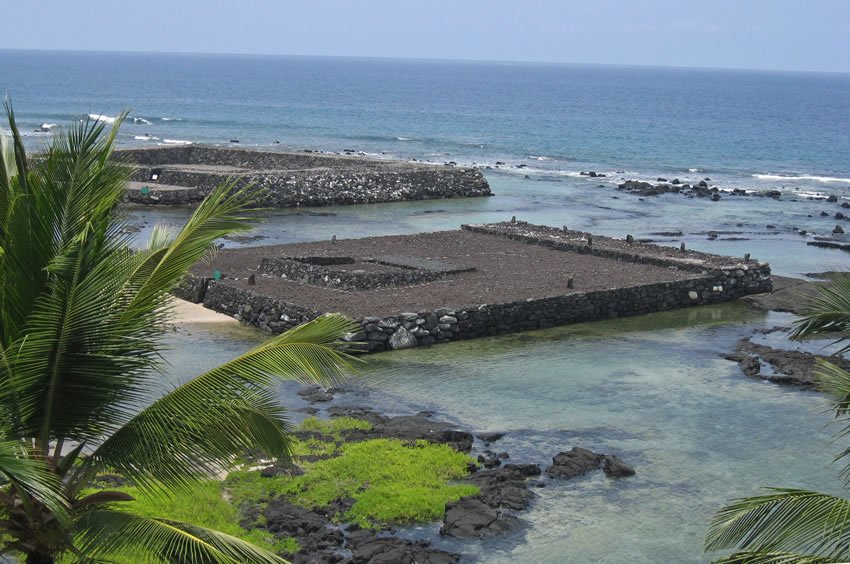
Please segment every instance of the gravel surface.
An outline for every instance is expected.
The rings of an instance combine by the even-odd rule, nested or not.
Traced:
[[[247,288],[247,277],[255,273],[256,285],[251,287],[255,292],[302,306],[317,312],[341,312],[353,317],[390,315],[406,312],[428,311],[443,307],[456,308],[492,303],[503,303],[621,287],[682,280],[697,274],[678,270],[556,250],[467,231],[458,230],[411,235],[378,237],[307,243],[221,250],[210,264],[199,264],[192,269],[195,274],[209,277],[215,268],[223,272],[225,284]],[[288,256],[348,256],[358,260],[381,255],[403,255],[427,258],[462,266],[475,267],[474,271],[449,275],[438,281],[408,287],[388,287],[365,291],[345,291],[307,285],[256,272],[263,257]],[[567,280],[574,277],[574,290],[567,289]]]

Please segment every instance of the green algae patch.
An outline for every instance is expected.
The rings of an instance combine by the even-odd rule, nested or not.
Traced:
[[[310,417],[303,420],[299,427],[300,430],[316,432],[339,439],[343,432],[353,430],[361,430],[368,431],[372,429],[372,424],[364,420],[351,417],[340,417],[327,420],[314,417]]]
[[[232,472],[225,482],[225,486],[236,504],[251,503],[283,495],[288,501],[309,508],[322,507],[338,499],[352,498],[354,503],[350,510],[338,518],[343,522],[352,522],[365,527],[380,527],[385,525],[435,521],[442,518],[446,503],[478,493],[478,488],[468,484],[457,484],[452,482],[467,476],[471,458],[445,445],[419,441],[412,443],[394,439],[375,439],[341,445],[335,456],[301,465],[305,472],[302,476],[262,478],[257,471]]]

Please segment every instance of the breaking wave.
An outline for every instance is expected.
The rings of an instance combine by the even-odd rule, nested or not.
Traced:
[[[116,122],[117,117],[109,116],[101,114],[95,114],[89,113],[88,118],[92,120],[97,121],[103,122],[108,124],[112,124]]]
[[[804,180],[828,183],[837,182],[846,183],[850,183],[850,178],[835,177],[812,175],[792,175],[770,174],[752,174],[753,177],[760,180],[777,181],[783,181]]]

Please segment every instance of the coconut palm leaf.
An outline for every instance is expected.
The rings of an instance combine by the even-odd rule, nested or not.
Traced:
[[[735,548],[755,553],[764,553],[784,551],[836,560],[847,560],[850,556],[850,500],[821,493],[794,489],[771,489],[771,494],[740,499],[718,511],[711,523],[706,540],[706,550],[711,551]]]
[[[850,275],[843,273],[829,276],[829,284],[818,287],[817,292],[810,301],[811,312],[796,323],[792,336],[796,338],[811,335],[836,332],[847,333],[850,328]],[[848,345],[841,349],[840,354],[850,350],[850,342]]]
[[[836,561],[828,558],[784,552],[754,552],[740,551],[713,561],[716,564],[828,564]]]
[[[826,394],[829,398],[829,406],[835,412],[836,422],[843,423],[843,427],[835,436],[836,441],[850,436],[850,374],[830,362],[819,360],[817,367],[818,389]],[[850,486],[850,463],[842,469],[840,474],[846,486]],[[850,456],[850,447],[846,447],[833,460],[838,461]]]
[[[249,219],[244,212],[249,205],[257,199],[257,192],[252,186],[237,188],[235,180],[229,180],[213,190],[196,210],[161,256],[157,253],[151,254],[150,260],[155,262],[155,266],[145,279],[126,315],[132,315],[137,307],[145,304],[171,290],[185,274],[189,267],[198,261],[209,249],[213,241],[231,233],[251,229]],[[161,243],[161,234],[155,231],[153,243]]]
[[[114,468],[144,488],[159,489],[163,484],[170,488],[180,488],[220,470],[233,460],[234,456],[260,446],[271,457],[285,457],[288,453],[288,443],[285,438],[286,422],[283,409],[271,389],[272,385],[283,379],[312,383],[334,384],[355,360],[339,349],[345,346],[341,339],[355,329],[355,324],[342,315],[325,315],[274,338],[254,349],[186,383],[154,402],[108,438],[93,451],[80,471],[91,474],[103,468]]]
[[[27,450],[20,442],[12,441],[0,441],[0,472],[10,484],[27,492],[33,499],[38,501],[46,507],[60,520],[67,521],[67,503],[61,494],[59,480],[43,461],[31,458]]]
[[[241,564],[247,562],[259,564],[278,564],[287,562],[270,552],[229,535],[194,525],[165,519],[139,517],[123,510],[98,509],[89,512],[80,520],[77,549],[90,558],[107,558],[130,547],[149,555],[152,561],[168,563],[177,560],[190,564],[206,564],[213,562],[224,564]]]
[[[0,372],[0,441],[24,446],[4,457],[0,445],[0,474],[7,473],[12,485],[0,501],[27,514],[15,531],[7,530],[7,546],[42,562],[69,551],[83,558],[99,559],[133,542],[164,560],[260,562],[280,560],[226,535],[162,519],[145,519],[110,509],[110,504],[127,498],[118,492],[82,493],[98,470],[119,471],[144,490],[168,491],[227,467],[238,456],[258,446],[275,457],[288,455],[286,415],[272,387],[281,379],[335,383],[351,363],[342,338],[357,328],[340,315],[325,316],[277,338],[164,394],[160,352],[170,313],[171,292],[190,266],[208,254],[216,238],[249,228],[246,210],[258,196],[256,190],[229,182],[215,188],[178,233],[157,227],[147,248],[132,252],[119,206],[129,171],[111,156],[118,124],[107,133],[103,124],[84,120],[56,138],[47,153],[28,162],[10,105],[6,107],[13,139],[0,146]],[[35,470],[49,472],[48,483],[33,482]],[[77,540],[86,553],[75,553]]]

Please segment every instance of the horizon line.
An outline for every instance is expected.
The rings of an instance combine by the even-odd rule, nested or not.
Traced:
[[[308,58],[390,61],[465,63],[475,63],[564,66],[584,66],[658,69],[751,72],[850,75],[850,71],[830,70],[795,69],[707,66],[695,66],[631,63],[570,62],[566,61],[520,59],[513,60],[430,57],[400,57],[369,55],[337,55],[278,53],[254,53],[156,50],[150,51],[130,50],[80,49],[26,48],[0,47],[0,52],[70,53],[91,54],[156,55],[206,56]]]

